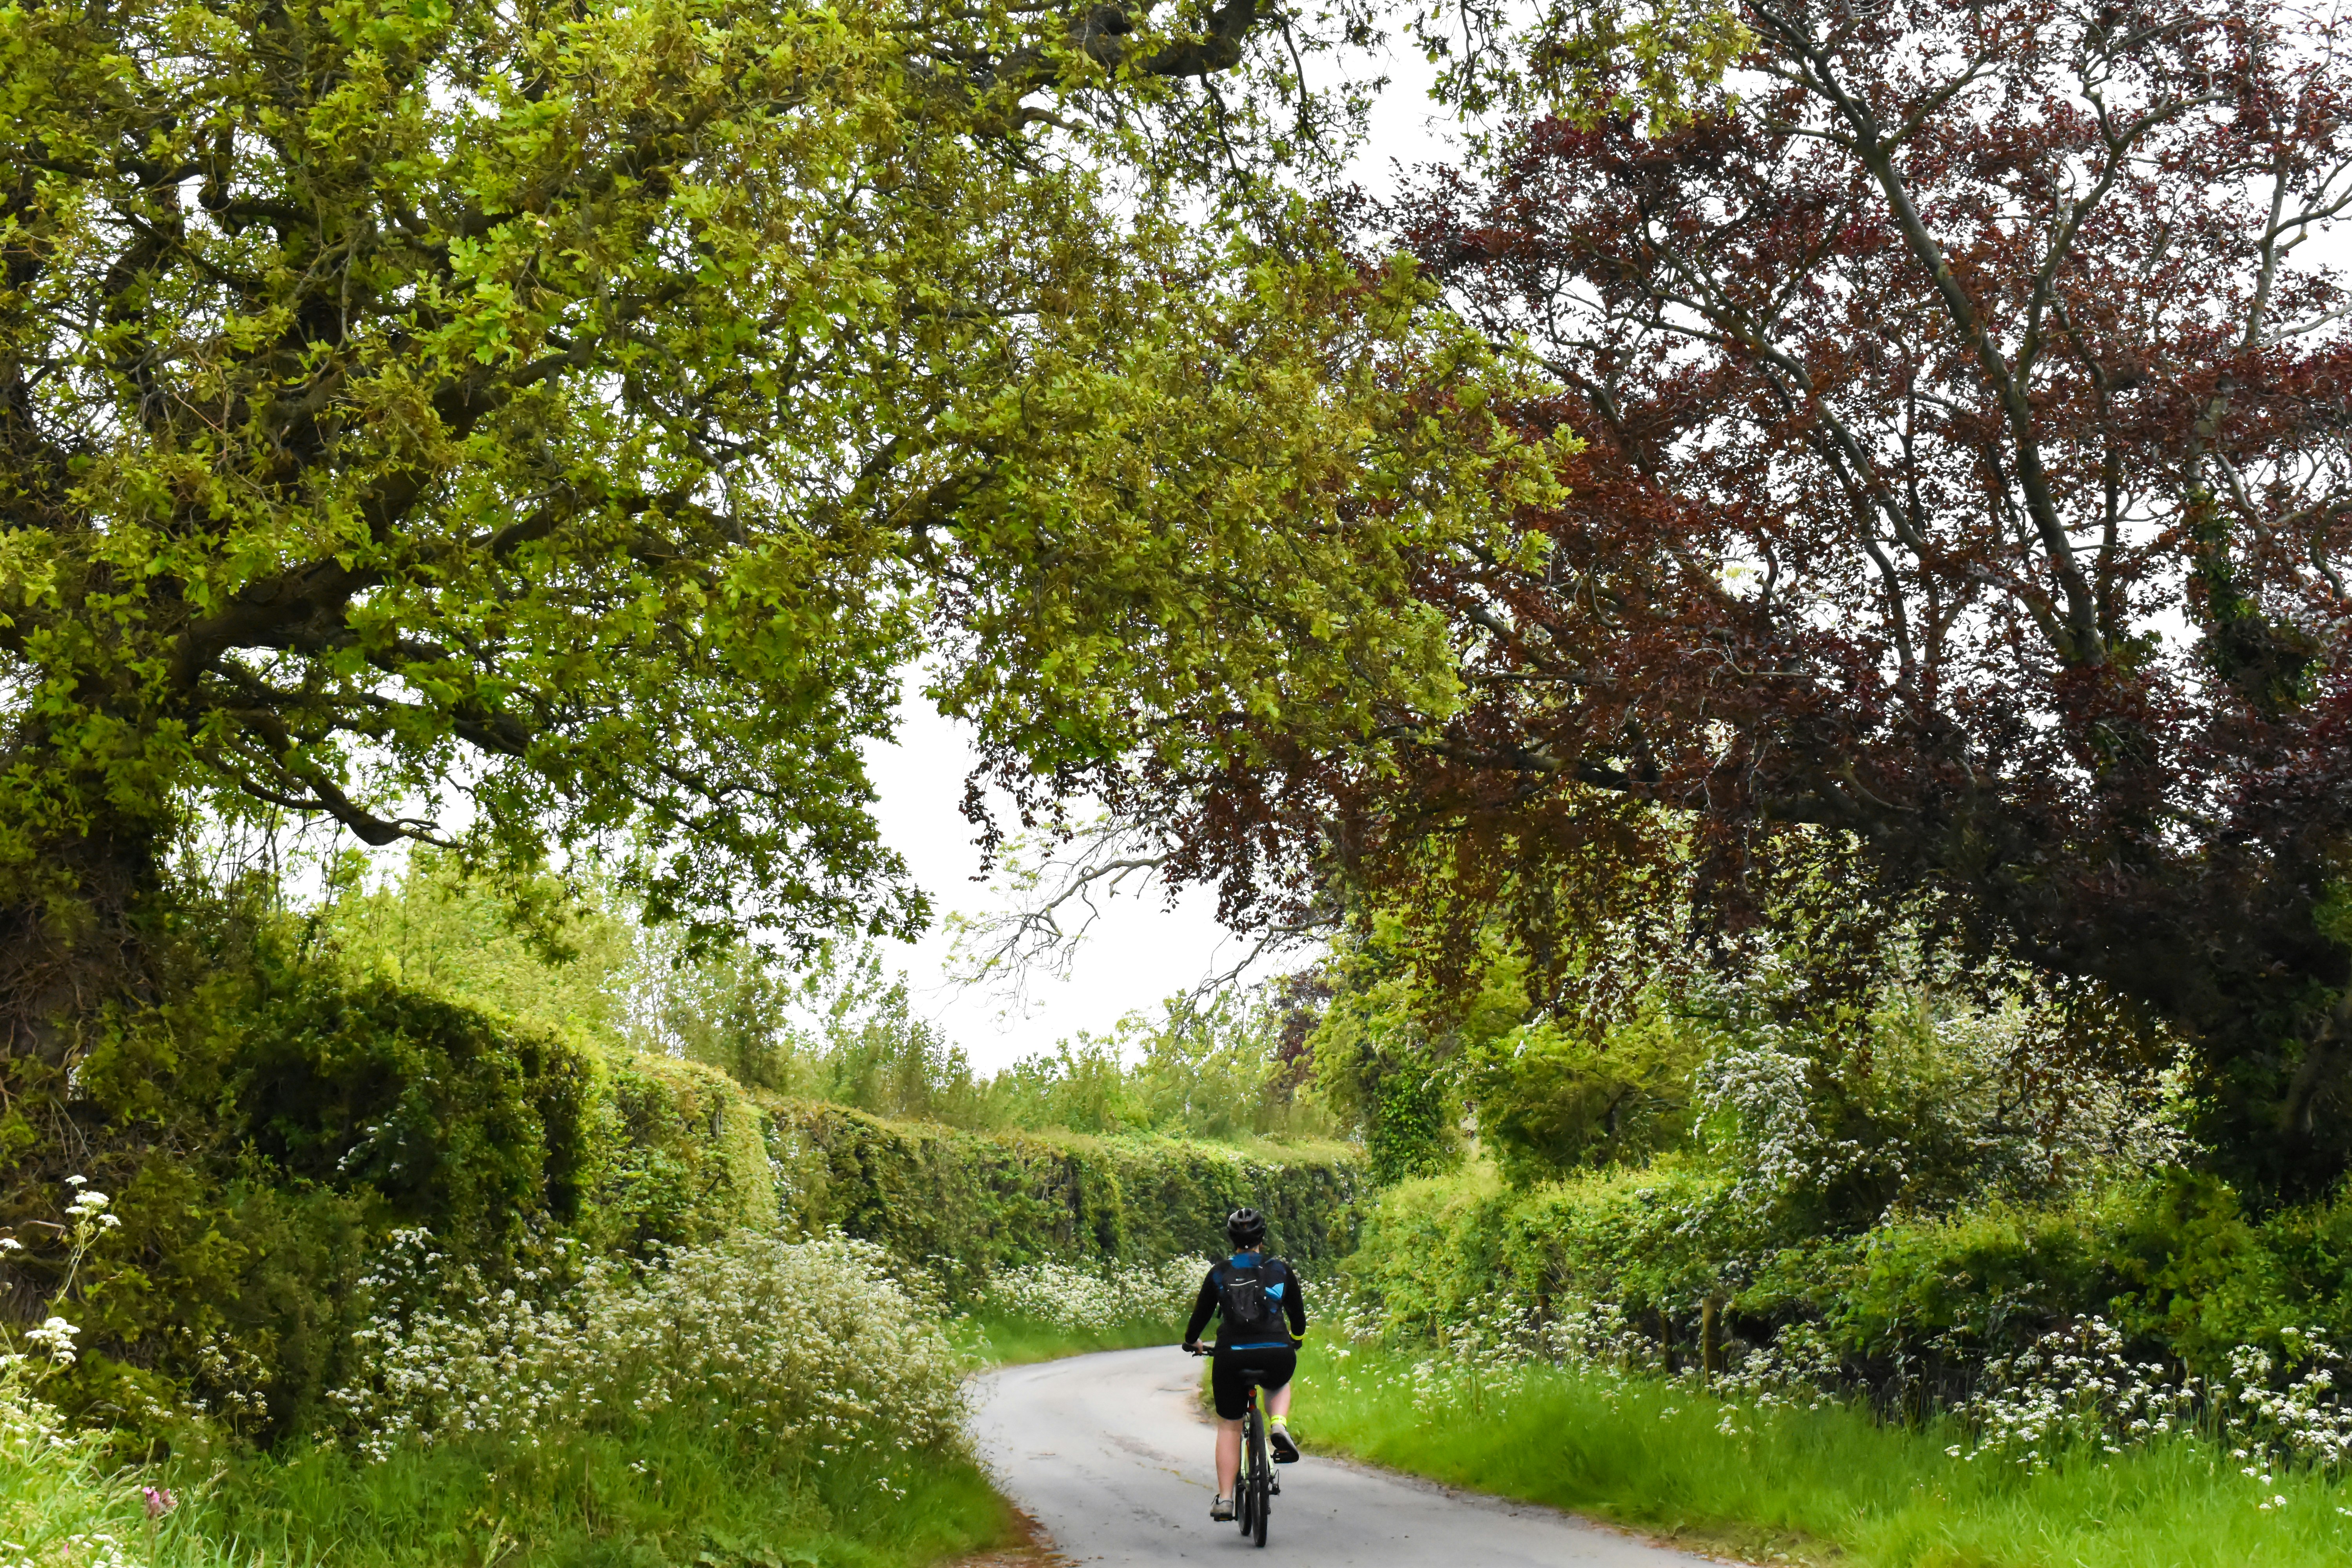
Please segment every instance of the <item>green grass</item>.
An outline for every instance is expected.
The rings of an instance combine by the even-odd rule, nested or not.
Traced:
[[[997,1314],[974,1314],[954,1320],[949,1326],[951,1339],[983,1365],[1024,1364],[1097,1352],[1177,1344],[1181,1339],[1181,1321],[1130,1321],[1080,1330],[1068,1329],[1045,1321]]]
[[[341,1452],[322,1449],[244,1461],[220,1479],[190,1521],[214,1539],[259,1543],[276,1562],[316,1561],[351,1568],[422,1564],[604,1565],[816,1563],[841,1568],[903,1568],[996,1543],[1007,1536],[1008,1512],[977,1467],[957,1457],[921,1457],[887,1478],[855,1454],[832,1458],[823,1470],[793,1475],[726,1453],[689,1432],[656,1432],[631,1442],[581,1436],[549,1452],[482,1454],[457,1447],[399,1454],[382,1465],[356,1464]]]
[[[973,1463],[952,1456],[918,1456],[885,1474],[869,1457],[850,1453],[798,1475],[726,1450],[699,1432],[659,1427],[630,1441],[581,1433],[538,1451],[478,1450],[460,1445],[397,1452],[383,1464],[361,1463],[341,1450],[312,1447],[201,1466],[189,1459],[110,1476],[93,1459],[73,1466],[52,1458],[20,1474],[3,1475],[0,1515],[40,1564],[101,1561],[95,1552],[68,1548],[68,1536],[109,1533],[132,1561],[160,1568],[909,1568],[1004,1542],[1016,1535],[1009,1510]],[[170,1483],[182,1502],[150,1531],[137,1489],[142,1483]]]
[[[151,1553],[135,1481],[103,1479],[93,1466],[72,1500],[72,1532],[105,1529],[136,1558],[160,1568],[911,1568],[1006,1542],[1016,1535],[1011,1513],[980,1470],[963,1459],[932,1457],[889,1479],[904,1494],[891,1498],[855,1455],[834,1457],[822,1470],[779,1474],[757,1458],[732,1455],[691,1429],[656,1429],[629,1441],[584,1433],[532,1454],[478,1451],[460,1446],[399,1451],[381,1466],[360,1463],[338,1449],[303,1447],[279,1455],[242,1455],[213,1468],[183,1461],[138,1477],[170,1481],[185,1502],[159,1524]],[[997,1316],[960,1318],[950,1328],[958,1343],[981,1363],[1007,1365],[1102,1350],[1175,1343],[1181,1324],[1129,1322],[1074,1332],[1040,1321]]]
[[[1465,1487],[1568,1509],[1763,1561],[1831,1561],[1883,1568],[2340,1568],[2352,1558],[2352,1487],[2283,1470],[2268,1489],[2240,1474],[2237,1461],[2201,1439],[2180,1439],[2113,1457],[2084,1451],[2040,1474],[1987,1458],[1963,1463],[1946,1455],[1957,1433],[1883,1426],[1853,1409],[1743,1411],[1736,1433],[1718,1431],[1722,1407],[1675,1386],[1536,1370],[1508,1401],[1418,1401],[1405,1357],[1359,1349],[1338,1361],[1328,1345],[1311,1344],[1303,1355],[1293,1426],[1304,1443]],[[2264,1512],[2257,1505],[2270,1494],[2284,1495],[2286,1506]]]
[[[779,1470],[770,1455],[739,1453],[682,1422],[626,1438],[572,1430],[532,1452],[452,1446],[399,1449],[383,1464],[362,1463],[339,1448],[309,1447],[115,1471],[87,1446],[35,1458],[0,1452],[0,1538],[22,1542],[36,1563],[100,1561],[90,1547],[68,1547],[70,1536],[110,1535],[131,1560],[153,1568],[916,1568],[1017,1539],[1016,1521],[982,1471],[960,1457],[920,1456],[886,1475],[860,1453],[830,1456],[822,1468]],[[1181,1325],[1139,1321],[1074,1331],[1041,1321],[998,1316],[956,1319],[950,1331],[976,1362],[998,1365],[1177,1342]],[[151,1527],[138,1490],[144,1484],[170,1485],[181,1504]]]

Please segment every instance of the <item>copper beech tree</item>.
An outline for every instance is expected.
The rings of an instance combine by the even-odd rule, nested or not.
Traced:
[[[2344,559],[2352,553],[2352,302],[2326,237],[2352,197],[2352,131],[2331,16],[2272,5],[1923,4],[1746,5],[1754,47],[1712,110],[1660,132],[1621,119],[1538,121],[1490,142],[1472,172],[1438,177],[1396,214],[1407,240],[1493,339],[1522,338],[1565,389],[1521,417],[1567,423],[1585,440],[1564,506],[1521,514],[1540,549],[1520,558],[1454,551],[1426,557],[1420,587],[1456,625],[1466,692],[1457,709],[1393,712],[1379,763],[1275,747],[1286,765],[1214,785],[1177,864],[1241,888],[1287,841],[1317,844],[1326,875],[1460,938],[1501,920],[1549,969],[1565,1007],[1605,942],[1722,941],[1810,902],[1813,930],[1855,935],[1857,912],[1898,913],[1998,978],[2025,974],[2191,1048],[2209,1134],[2233,1170],[2276,1192],[2312,1191],[2352,1156],[2352,711]]]

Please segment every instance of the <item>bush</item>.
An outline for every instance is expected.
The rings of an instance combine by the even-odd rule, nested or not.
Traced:
[[[935,1306],[897,1285],[877,1249],[840,1240],[796,1244],[743,1232],[638,1269],[590,1259],[575,1269],[525,1270],[514,1286],[488,1292],[478,1268],[436,1253],[419,1233],[407,1233],[371,1282],[382,1301],[358,1384],[339,1392],[344,1440],[119,1470],[100,1433],[75,1434],[38,1391],[69,1352],[53,1333],[39,1358],[0,1357],[0,1560],[8,1568],[236,1568],[257,1562],[378,1565],[494,1561],[572,1568],[588,1562],[735,1568],[797,1562],[896,1568],[990,1544],[1003,1533],[1005,1514],[963,1447],[961,1361],[947,1347]]]
[[[1134,1325],[1165,1331],[1188,1317],[1210,1260],[1201,1258],[1176,1258],[1156,1264],[1089,1270],[1047,1262],[1008,1268],[991,1280],[975,1306],[990,1318],[1020,1321],[1077,1333]]]
[[[377,1222],[427,1228],[468,1256],[499,1257],[512,1251],[530,1218],[542,1215],[562,1225],[579,1217],[588,1153],[593,1069],[583,1053],[551,1031],[523,1027],[376,977],[350,983],[330,971],[311,970],[259,999],[226,1050],[227,1096],[235,1110],[223,1136],[259,1158],[285,1186],[364,1192]]]
[[[1557,1178],[1579,1169],[1636,1163],[1685,1143],[1691,1130],[1691,1080],[1706,1045],[1700,1036],[1654,1008],[1599,1039],[1545,1017],[1491,1039],[1475,1041],[1465,1053],[1465,1089],[1476,1111],[1479,1133],[1507,1181],[1522,1184]]]
[[[1500,1294],[1548,1313],[1556,1305],[1606,1300],[1654,1323],[1666,1340],[1710,1297],[1727,1292],[1741,1257],[1697,1221],[1713,1213],[1727,1182],[1680,1162],[1638,1170],[1617,1169],[1528,1187],[1512,1187],[1486,1166],[1388,1188],[1367,1206],[1359,1250],[1345,1263],[1346,1275],[1378,1308],[1384,1331],[1408,1338],[1431,1334]]]
[[[940,1329],[938,1307],[909,1295],[879,1247],[842,1238],[793,1243],[770,1233],[738,1231],[707,1247],[666,1249],[643,1264],[590,1257],[557,1248],[558,1264],[497,1289],[475,1267],[444,1257],[424,1232],[401,1232],[367,1282],[381,1306],[357,1336],[366,1350],[353,1380],[330,1395],[355,1447],[379,1460],[407,1444],[467,1443],[520,1448],[562,1444],[580,1432],[637,1436],[657,1423],[681,1423],[742,1458],[783,1470],[856,1450],[872,1464],[876,1484],[888,1484],[900,1458],[916,1452],[960,1451],[963,1410],[961,1367]]]

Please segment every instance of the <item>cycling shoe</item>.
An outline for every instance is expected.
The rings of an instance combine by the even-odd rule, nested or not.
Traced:
[[[1213,1503],[1211,1513],[1212,1521],[1217,1522],[1229,1522],[1235,1519],[1234,1499],[1223,1497],[1217,1497]]]
[[[1300,1457],[1300,1451],[1285,1428],[1277,1425],[1271,1427],[1266,1435],[1274,1461],[1278,1464],[1295,1463]]]

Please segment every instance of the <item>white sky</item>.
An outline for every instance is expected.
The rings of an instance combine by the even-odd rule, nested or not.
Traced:
[[[1153,1009],[1160,1000],[1232,965],[1245,952],[1215,921],[1213,891],[1195,889],[1170,908],[1160,889],[1107,901],[1065,981],[1044,975],[1031,981],[1026,1016],[1007,1016],[1008,996],[944,984],[941,967],[949,949],[943,918],[951,910],[978,915],[999,906],[987,887],[971,880],[980,865],[971,830],[958,808],[974,758],[967,731],[913,697],[900,703],[898,743],[866,749],[867,766],[880,796],[876,814],[886,841],[905,857],[915,880],[931,895],[937,915],[931,933],[919,943],[888,945],[885,960],[906,970],[916,1005],[968,1052],[976,1068],[989,1072],[1081,1031],[1105,1032],[1128,1012]],[[1392,53],[1386,68],[1392,82],[1375,106],[1370,137],[1357,161],[1357,177],[1367,189],[1384,195],[1395,188],[1394,166],[1440,160],[1445,153],[1438,108],[1426,96],[1433,71],[1411,46]]]

